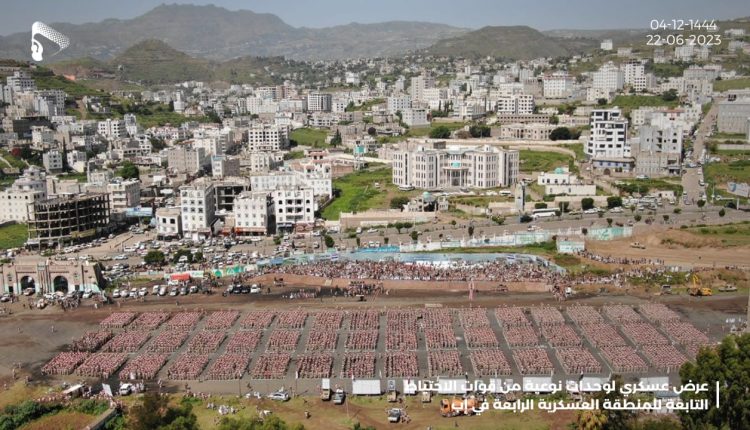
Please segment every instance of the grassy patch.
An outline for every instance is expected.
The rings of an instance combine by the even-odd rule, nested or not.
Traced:
[[[750,222],[746,222],[716,226],[696,227],[687,228],[687,230],[700,236],[715,239],[721,241],[722,245],[727,246],[743,246],[750,245]]]
[[[750,78],[745,78],[731,79],[719,80],[714,82],[713,87],[715,91],[721,92],[729,90],[738,89],[750,88]]]
[[[284,157],[285,160],[292,160],[304,158],[304,156],[305,156],[303,151],[292,151],[285,154]]]
[[[668,181],[660,179],[634,179],[619,181],[614,185],[623,191],[632,194],[636,193],[645,194],[654,190],[670,190],[675,192],[678,196],[682,194],[682,186],[678,183]]]
[[[626,113],[631,111],[631,110],[646,106],[657,106],[676,107],[679,103],[677,100],[668,102],[664,101],[661,97],[657,96],[639,95],[617,95],[614,99],[608,106],[612,107],[616,106],[622,109]]]
[[[519,169],[523,172],[527,173],[536,172],[548,172],[553,170],[558,167],[572,167],[574,160],[570,155],[554,152],[548,152],[528,150],[520,150],[520,164]]]
[[[513,201],[513,197],[497,196],[451,196],[448,201],[453,204],[461,204],[468,205],[476,207],[487,207],[489,203],[496,202],[506,202]]]
[[[743,133],[728,133],[718,132],[713,135],[712,134],[712,138],[717,139],[737,139],[742,141],[737,143],[746,143],[744,141],[746,137],[747,136]],[[724,143],[729,143],[731,144],[733,142],[721,142]]]
[[[338,190],[338,196],[322,212],[322,217],[329,220],[338,220],[342,212],[360,212],[375,207],[383,207],[387,204],[385,186],[391,182],[392,168],[379,167],[358,171],[333,180],[333,188]],[[380,183],[379,187],[374,186],[375,182]]]
[[[728,162],[709,163],[704,166],[704,175],[707,181],[717,184],[724,184],[728,182],[746,182],[750,181],[750,160],[745,159]]]
[[[102,95],[103,91],[91,88],[76,81],[69,80],[62,76],[53,75],[52,72],[44,69],[32,73],[38,89],[58,89],[62,90],[70,97],[78,98],[89,95]]]
[[[309,128],[300,128],[291,132],[290,136],[290,140],[296,141],[297,145],[308,146],[318,148],[326,148],[330,146],[325,142],[329,131],[319,129]]]
[[[586,159],[586,155],[584,149],[584,145],[581,143],[576,143],[574,144],[565,144],[560,146],[564,147],[564,148],[572,150],[576,155],[576,159],[580,161],[580,160],[584,160]]]
[[[0,227],[0,249],[8,249],[22,247],[28,238],[28,229],[26,224],[13,224]]]
[[[19,158],[14,156],[5,150],[1,150],[0,154],[12,167],[17,168],[23,170],[27,168],[28,166],[23,160]]]
[[[84,173],[70,172],[71,173],[62,174],[57,176],[62,180],[75,180],[79,182],[87,182],[87,175],[84,171]]]

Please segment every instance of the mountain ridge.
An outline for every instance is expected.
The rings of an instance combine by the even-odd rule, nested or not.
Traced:
[[[137,17],[130,19],[108,19],[99,22],[82,24],[50,23],[50,26],[71,38],[71,45],[52,59],[59,60],[87,57],[108,61],[134,44],[144,40],[159,39],[185,53],[213,60],[223,60],[247,56],[282,56],[293,59],[333,59],[400,55],[408,51],[427,47],[439,39],[464,33],[468,30],[443,24],[403,21],[391,21],[373,24],[354,23],[319,29],[291,26],[275,15],[257,13],[247,10],[232,11],[213,5],[202,6],[178,4],[163,4]],[[0,58],[29,59],[29,34],[25,32],[0,37]]]

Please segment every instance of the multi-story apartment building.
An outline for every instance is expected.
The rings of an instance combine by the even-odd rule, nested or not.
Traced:
[[[330,112],[332,108],[332,95],[322,93],[314,92],[307,95],[307,110],[311,112],[321,111],[324,112]]]
[[[533,113],[535,105],[534,98],[532,95],[522,94],[515,94],[511,95],[501,96],[497,98],[496,107],[496,112],[499,114],[527,115]]]
[[[264,191],[249,191],[239,194],[235,200],[234,208],[235,222],[235,233],[243,235],[263,235],[275,232],[275,217],[273,203],[270,192]]]
[[[317,206],[312,188],[306,187],[296,187],[292,188],[285,188],[274,190],[271,195],[275,217],[276,227],[277,232],[291,231],[296,225],[303,224],[313,224],[315,220],[315,213]]]
[[[215,190],[213,184],[209,183],[195,183],[190,185],[183,185],[180,189],[180,199],[181,221],[184,237],[199,240],[209,237],[212,233],[212,227],[216,218],[215,195]]]
[[[212,174],[213,178],[221,178],[235,176],[240,176],[240,161],[238,157],[234,157],[223,155],[218,155],[211,158]]]
[[[653,75],[650,75],[645,72],[645,64],[640,60],[630,60],[622,66],[623,69],[624,83],[631,86],[634,90],[639,91],[647,89],[653,82]]]
[[[407,125],[411,127],[414,126],[423,126],[431,124],[428,119],[428,110],[423,108],[409,108],[402,111],[402,121]]]
[[[57,172],[62,171],[64,166],[62,153],[57,149],[51,149],[43,154],[43,165],[48,172]]]
[[[616,108],[609,109],[597,109],[592,112],[590,127],[590,136],[586,146],[586,151],[587,155],[593,158],[621,158],[630,157],[630,148],[627,142],[627,138],[628,122],[626,118],[622,117],[620,108]]]
[[[543,95],[545,98],[556,99],[567,98],[571,96],[574,90],[575,78],[566,72],[556,72],[544,76],[542,80],[543,86]]]
[[[99,121],[97,125],[97,133],[108,138],[116,138],[125,137],[126,133],[126,124],[124,120],[108,119],[103,121]]]
[[[411,78],[411,84],[409,89],[410,93],[411,99],[417,101],[421,101],[425,100],[424,90],[435,87],[435,80],[429,72],[424,72],[420,75]]]
[[[249,128],[247,132],[248,150],[252,152],[272,152],[289,149],[289,128],[285,126],[261,124]]]
[[[411,97],[407,95],[402,95],[400,96],[394,96],[388,97],[387,102],[387,109],[388,113],[394,114],[399,111],[403,113],[406,109],[410,109],[412,105],[411,101]]]
[[[656,176],[679,175],[681,171],[683,144],[683,129],[679,126],[660,127],[652,125],[645,125],[639,128],[639,136],[631,142],[631,152],[635,160],[635,173],[641,175]]]
[[[123,213],[129,208],[140,206],[140,181],[136,179],[117,179],[107,183],[107,191],[109,195],[110,203],[110,209],[111,213]]]
[[[29,216],[27,208],[30,203],[47,198],[47,191],[44,171],[34,166],[32,166],[7,189],[0,193],[0,220],[5,221],[13,220],[20,222],[26,222]]]
[[[195,148],[185,145],[180,145],[168,148],[167,157],[168,167],[179,173],[183,173],[193,175],[197,173],[210,164],[210,158],[206,156],[204,148]]]
[[[593,73],[593,83],[591,87],[608,92],[614,92],[622,89],[625,82],[624,73],[616,66],[611,62],[601,66],[599,70]]]
[[[13,75],[6,78],[6,87],[16,93],[21,92],[33,91],[36,90],[36,85],[34,80],[28,72],[24,70],[18,70],[14,71]],[[7,99],[6,101],[10,103]]]
[[[182,235],[181,218],[181,210],[177,207],[167,207],[163,208],[157,208],[155,216],[156,216],[157,235],[159,239],[167,239],[180,237]]]
[[[332,185],[330,174],[315,172],[302,172],[294,171],[292,172],[275,172],[265,175],[255,175],[250,177],[251,190],[256,191],[271,191],[281,188],[311,188],[316,198],[325,200],[332,196]]]

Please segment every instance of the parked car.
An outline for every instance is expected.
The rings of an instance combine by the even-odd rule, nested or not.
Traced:
[[[284,402],[289,400],[290,399],[290,395],[285,391],[278,391],[267,395],[268,399],[273,400],[280,401]]]
[[[332,397],[333,403],[339,405],[344,403],[346,395],[343,389],[337,389]]]
[[[134,388],[132,384],[128,383],[123,383],[125,384],[120,385],[119,391],[119,395],[126,396],[132,393]]]

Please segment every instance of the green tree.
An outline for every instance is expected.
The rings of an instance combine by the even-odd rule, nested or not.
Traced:
[[[669,221],[670,217],[668,214],[664,214],[663,217],[663,219],[665,223]]]
[[[640,214],[636,214],[634,217],[634,220],[637,222],[641,221],[642,217]]]
[[[503,225],[505,221],[505,218],[501,216],[499,216],[495,215],[497,216],[492,216],[491,219],[494,222],[498,225]]]
[[[726,213],[725,209],[723,208],[721,208],[718,213],[720,217],[724,217]]]
[[[554,141],[561,140],[571,140],[572,136],[570,129],[566,127],[558,127],[553,129],[550,135],[550,140]]]
[[[597,105],[599,106],[603,106],[607,104],[607,99],[605,98],[601,98],[597,99]]]
[[[490,127],[485,125],[473,125],[469,127],[469,132],[472,138],[476,138],[485,137],[489,137],[491,133]]]
[[[682,211],[682,209],[680,208],[674,208],[673,211],[674,214],[680,214]]]
[[[661,99],[664,101],[669,102],[677,100],[678,96],[678,92],[674,89],[670,89],[666,91],[664,91],[661,95]]]
[[[451,133],[450,129],[444,125],[440,125],[430,130],[429,137],[435,139],[445,139],[450,137]]]
[[[563,201],[565,202],[559,202],[559,208],[561,212],[561,213],[565,213],[569,212],[569,210],[570,202]]]
[[[411,239],[416,242],[418,240],[419,232],[415,230],[412,230],[410,234]]]
[[[335,244],[334,238],[327,234],[324,237],[324,241],[327,248],[333,248]]]
[[[595,199],[588,197],[581,199],[581,205],[583,210],[593,209],[594,207],[594,200]]]
[[[120,168],[116,174],[124,179],[139,179],[139,170],[137,166],[130,161],[126,159],[122,164]]]
[[[607,416],[602,410],[585,410],[579,412],[576,417],[576,428],[579,430],[602,430],[607,422]]]
[[[134,430],[198,430],[197,418],[192,411],[192,406],[188,399],[183,399],[177,407],[173,407],[169,406],[169,397],[161,395],[155,392],[148,392],[143,395],[142,401],[130,409],[127,428]]]
[[[163,252],[158,250],[150,250],[144,257],[144,262],[147,264],[162,265],[166,262],[165,256]]]
[[[407,196],[395,196],[397,197],[393,197],[390,201],[390,208],[393,209],[397,209],[401,210],[410,200]]]
[[[697,206],[702,209],[705,206],[706,202],[706,201],[701,199],[696,202]]]
[[[548,207],[547,203],[543,202],[538,202],[536,203],[535,204],[535,209],[545,209]]]
[[[679,372],[682,383],[706,384],[708,390],[700,393],[684,391],[681,395],[682,400],[687,401],[691,399],[706,399],[710,408],[706,410],[695,410],[679,413],[684,429],[750,429],[750,396],[747,389],[750,384],[750,334],[726,336],[718,346],[702,348],[698,353],[695,362],[689,361],[683,365]],[[720,383],[718,408],[715,402],[716,396],[716,380]]]
[[[613,219],[611,218],[607,218],[606,221],[608,225],[608,227],[611,227],[613,222]]]
[[[373,136],[377,135],[377,131],[375,127],[369,127],[367,130],[368,135]]]
[[[556,115],[552,115],[549,120],[549,123],[554,125],[559,124],[559,117]]]
[[[336,130],[336,132],[330,143],[332,145],[330,146],[336,147],[342,144],[342,138],[341,134],[339,130]]]
[[[607,205],[609,209],[622,206],[622,198],[619,196],[610,196],[608,197],[607,198]]]
[[[474,231],[474,226],[470,224],[467,230],[469,236],[472,237],[473,237]]]

